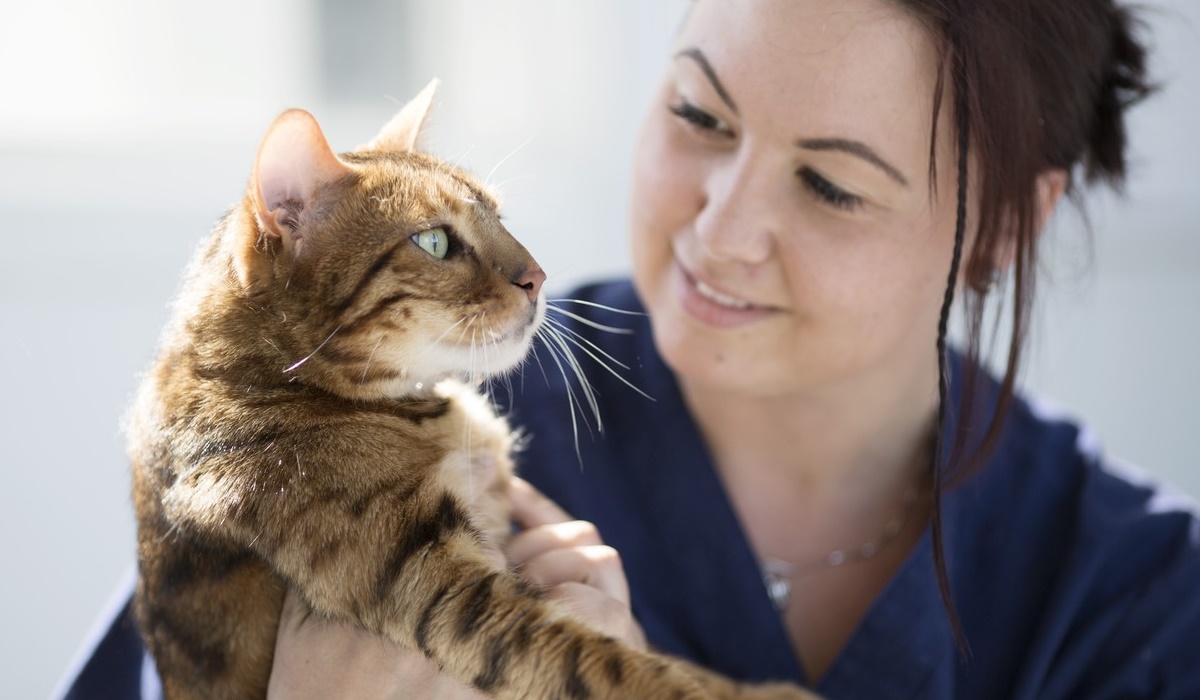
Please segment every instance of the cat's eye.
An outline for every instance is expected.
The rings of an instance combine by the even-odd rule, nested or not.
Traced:
[[[432,256],[438,259],[444,259],[448,253],[450,240],[448,232],[443,228],[439,227],[414,234],[411,238],[416,245]]]

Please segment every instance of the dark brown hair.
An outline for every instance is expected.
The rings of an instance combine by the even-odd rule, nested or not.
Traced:
[[[961,649],[966,647],[951,596],[942,541],[940,502],[942,489],[970,475],[984,463],[997,442],[1013,394],[1032,309],[1040,222],[1038,176],[1056,168],[1067,173],[1066,195],[1077,201],[1077,183],[1105,182],[1119,191],[1126,172],[1125,109],[1153,91],[1146,78],[1145,49],[1137,35],[1141,27],[1132,10],[1111,0],[892,0],[918,17],[930,29],[942,60],[934,93],[933,142],[945,88],[951,88],[958,155],[957,215],[954,252],[936,340],[940,372],[938,429],[932,463],[934,499],[932,526],[935,563],[944,602]],[[1012,249],[1012,305],[1009,315],[1011,338],[998,392],[982,391],[981,349],[987,299],[999,250]],[[961,398],[953,409],[956,413],[948,458],[943,430],[947,408],[946,328],[961,264],[964,271],[963,299],[967,330]],[[977,186],[975,221],[967,221],[967,183]],[[970,227],[975,239],[968,256],[963,260],[964,237]],[[968,162],[978,170],[969,179]],[[931,177],[936,174],[931,145]]]

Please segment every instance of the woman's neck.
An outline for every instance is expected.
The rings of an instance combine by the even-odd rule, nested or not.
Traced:
[[[904,381],[881,381],[870,377],[815,391],[764,396],[680,380],[686,402],[699,427],[722,478],[760,487],[804,492],[817,499],[850,497],[855,501],[893,495],[912,486],[926,467],[936,406],[935,377],[919,371]]]

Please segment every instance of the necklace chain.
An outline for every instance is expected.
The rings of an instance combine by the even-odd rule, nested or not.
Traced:
[[[777,611],[782,612],[786,609],[791,595],[792,581],[819,571],[873,558],[895,540],[902,531],[919,497],[919,491],[915,486],[905,492],[900,512],[887,523],[881,533],[874,538],[855,548],[833,550],[823,557],[801,564],[796,564],[776,558],[766,557],[760,565],[762,578],[768,595]]]

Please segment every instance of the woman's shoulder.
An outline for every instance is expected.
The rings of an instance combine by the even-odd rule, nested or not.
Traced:
[[[1200,670],[1192,662],[1200,643],[1200,509],[1195,501],[1154,476],[1106,453],[1099,437],[1082,422],[1042,399],[1021,395],[1011,405],[998,447],[985,467],[946,504],[964,528],[957,535],[957,554],[970,574],[963,577],[963,593],[979,603],[979,609],[1003,610],[1004,623],[993,617],[988,624],[1006,629],[1027,660],[1041,658],[1045,663],[1026,666],[1023,683],[1039,697],[1050,687],[1073,687],[1076,698],[1126,692],[1138,697],[1159,697],[1154,688],[1167,681],[1200,693]],[[1195,697],[1185,694],[1163,697]]]
[[[1147,470],[1108,452],[1100,436],[1079,418],[1043,398],[1028,394],[1017,395],[1008,411],[997,448],[980,473],[978,487],[996,495],[998,507],[1050,532],[1064,532],[1064,541],[1070,541],[1076,550],[1086,549],[1105,559],[1120,554],[1123,570],[1136,570],[1138,562],[1152,567],[1150,560],[1157,553],[1163,567],[1178,555],[1200,558],[1200,508],[1196,500]]]
[[[1157,530],[1171,532],[1170,538],[1181,545],[1200,546],[1199,534],[1200,508],[1196,501],[1153,472],[1109,452],[1100,436],[1086,422],[1043,398],[1030,395],[1017,396],[1009,413],[1001,442],[993,461],[1009,471],[1035,501],[1041,492],[1059,507],[1068,505],[1080,535],[1089,540],[1147,535]]]
[[[1131,523],[1140,522],[1172,528],[1194,528],[1200,511],[1196,500],[1183,494],[1162,478],[1108,451],[1100,435],[1076,414],[1035,393],[1021,391],[1008,404],[994,451],[968,483],[975,482],[974,491],[985,491],[1002,510],[1016,512],[1032,518],[1045,517],[1071,521],[1079,536],[1088,540],[1124,533]],[[974,394],[977,408],[972,412],[972,427],[964,433],[978,437],[985,431],[974,424],[989,416],[999,392],[999,383],[989,374],[979,373]],[[963,357],[954,356],[952,378],[965,377]],[[955,400],[962,401],[963,387],[956,387]],[[949,422],[947,430],[954,431],[957,426]]]

